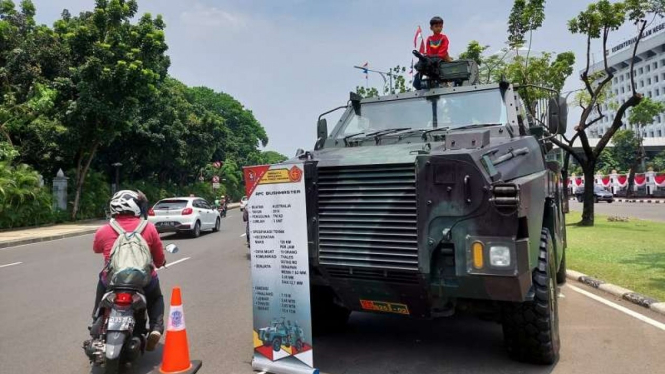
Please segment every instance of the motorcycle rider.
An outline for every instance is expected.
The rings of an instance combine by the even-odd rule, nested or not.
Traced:
[[[155,269],[165,265],[166,261],[161,240],[155,227],[152,223],[148,223],[141,235],[149,246],[153,261],[152,281],[144,288],[144,294],[146,298],[149,323],[149,331],[146,348],[147,351],[153,351],[164,331],[164,313],[165,307],[161,289]],[[123,190],[115,193],[110,202],[110,214],[125,231],[131,232],[137,228],[141,223],[148,206],[148,201],[144,194],[139,191]],[[92,248],[95,253],[101,253],[104,257],[104,269],[109,261],[110,253],[119,234],[107,223],[96,231]],[[106,270],[101,271],[99,276],[93,313],[93,324],[94,326],[95,312],[107,288]]]

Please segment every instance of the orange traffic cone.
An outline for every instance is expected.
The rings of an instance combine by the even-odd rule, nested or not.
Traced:
[[[162,363],[158,373],[180,373],[185,374],[196,373],[202,366],[202,361],[190,361],[183,308],[181,297],[181,292],[179,287],[174,287],[172,294],[167,328]]]

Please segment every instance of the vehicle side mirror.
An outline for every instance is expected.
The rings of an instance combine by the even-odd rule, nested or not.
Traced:
[[[328,137],[328,132],[327,121],[324,117],[318,121],[317,128],[317,137],[318,139],[322,139],[324,142]]]
[[[566,133],[567,128],[568,106],[566,100],[562,96],[557,98],[552,98],[549,100],[548,111],[548,131],[552,134],[557,134],[562,135]]]

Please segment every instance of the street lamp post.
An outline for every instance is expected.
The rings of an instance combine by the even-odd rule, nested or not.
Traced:
[[[120,167],[124,166],[121,164],[123,163],[117,162],[111,165],[115,168],[115,188],[113,192],[115,193],[116,192],[120,189],[119,186],[119,173]]]
[[[379,74],[382,77],[384,81],[384,88],[387,83],[388,85],[388,81],[386,78],[386,74],[389,78],[389,83],[390,93],[394,92],[393,91],[393,82],[392,73],[388,72],[384,72],[376,70],[374,70],[359,66],[354,66],[354,68],[362,70],[366,72],[371,72]]]

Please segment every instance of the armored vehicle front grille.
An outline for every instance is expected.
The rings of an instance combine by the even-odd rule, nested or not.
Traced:
[[[367,280],[380,281],[389,283],[412,284],[419,284],[419,274],[411,271],[385,270],[374,269],[354,268],[342,268],[328,267],[326,270],[331,277],[336,278]]]
[[[318,173],[319,249],[319,261],[324,266],[410,271],[418,271],[418,245],[415,166],[411,164],[405,165],[391,165],[320,168]]]

